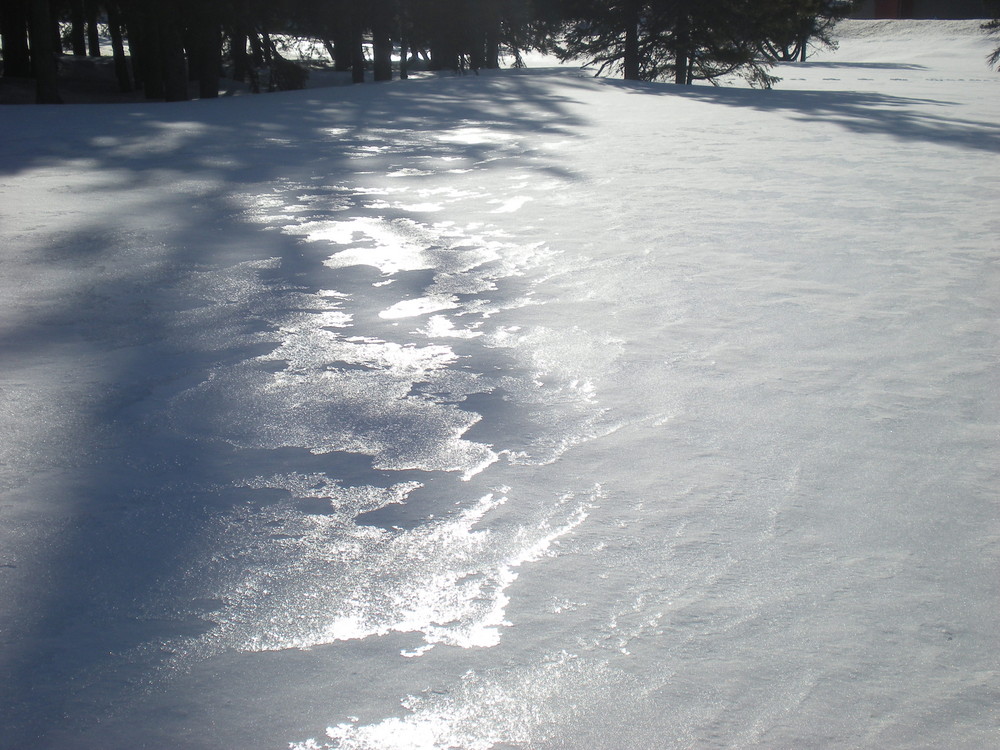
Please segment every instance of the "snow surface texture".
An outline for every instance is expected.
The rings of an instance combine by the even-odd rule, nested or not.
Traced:
[[[421,748],[981,748],[999,746],[998,494],[1000,307],[1000,79],[983,65],[990,43],[972,22],[851,22],[842,27],[842,50],[782,68],[778,91],[667,86],[594,79],[573,70],[538,69],[180,104],[0,109],[0,291],[0,702],[2,748]]]

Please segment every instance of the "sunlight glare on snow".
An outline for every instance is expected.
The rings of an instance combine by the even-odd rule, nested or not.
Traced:
[[[487,495],[453,517],[408,530],[356,525],[356,515],[403,502],[421,485],[413,482],[382,489],[371,487],[345,487],[319,474],[253,478],[248,487],[285,489],[294,496],[329,500],[331,515],[301,514],[288,504],[270,513],[242,513],[218,519],[217,540],[206,540],[206,548],[216,552],[198,565],[217,582],[213,596],[225,597],[226,607],[212,616],[218,626],[196,642],[176,645],[179,653],[197,652],[203,657],[226,647],[258,652],[306,647],[397,632],[418,632],[427,645],[446,644],[465,648],[494,646],[500,639],[499,629],[506,626],[507,589],[517,579],[519,568],[548,554],[554,542],[581,524],[600,490],[594,490],[589,497],[565,496],[531,523],[476,528],[508,501],[506,496]],[[234,560],[218,553],[238,543],[244,550]],[[280,570],[293,570],[294,577],[283,576]],[[423,649],[409,654],[414,657],[427,651]]]
[[[458,308],[458,301],[456,297],[433,296],[435,297],[423,297],[399,302],[387,309],[380,312],[379,317],[386,319],[396,319],[421,316],[430,313]]]

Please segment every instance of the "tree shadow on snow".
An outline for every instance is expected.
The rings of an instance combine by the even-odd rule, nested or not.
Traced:
[[[680,97],[728,106],[784,113],[797,120],[828,122],[855,133],[888,136],[901,141],[925,142],[996,153],[1000,151],[1000,124],[949,116],[947,108],[957,106],[951,102],[866,92],[840,91],[785,91],[778,89],[766,91],[720,87],[700,86],[681,87],[668,84],[639,84],[632,82],[615,81],[609,83],[644,94]]]
[[[178,397],[237,367],[253,376],[283,363],[255,361],[281,344],[277,324],[311,310],[300,305],[326,288],[378,295],[376,271],[324,268],[323,255],[261,214],[321,221],[361,215],[391,222],[413,218],[404,208],[372,202],[362,188],[409,169],[468,169],[489,185],[493,166],[526,154],[525,138],[564,134],[578,123],[546,85],[534,84],[528,76],[483,77],[434,82],[414,82],[177,104],[79,106],[70,120],[63,108],[6,109],[2,114],[13,125],[0,148],[0,174],[12,178],[37,168],[56,186],[45,195],[65,195],[84,204],[97,194],[100,207],[81,212],[67,232],[35,225],[30,240],[39,269],[80,276],[79,286],[0,335],[1,376],[21,380],[55,362],[73,377],[75,364],[93,373],[70,390],[55,383],[48,393],[70,414],[64,428],[46,433],[44,476],[27,462],[4,501],[46,509],[33,522],[41,529],[52,515],[62,530],[46,536],[43,557],[0,569],[11,595],[3,606],[19,610],[4,638],[3,747],[108,746],[94,727],[114,712],[107,702],[148,688],[156,655],[135,662],[134,648],[205,631],[215,600],[170,613],[153,599],[190,564],[206,523],[235,509],[287,501],[288,492],[240,486],[248,466],[262,475],[279,472],[322,473],[350,485],[390,485],[422,473],[374,469],[368,455],[317,451],[290,438],[273,447],[242,447],[221,434],[187,429],[198,415]],[[554,160],[536,156],[523,162],[526,172],[562,180],[570,177]],[[392,288],[397,295],[419,298],[428,284],[428,274],[401,275]],[[247,737],[257,746],[286,739],[294,718],[271,716],[273,738]],[[387,323],[366,330],[357,320],[359,336],[395,335]],[[499,287],[488,297],[519,293]],[[58,200],[45,211],[59,215]],[[224,740],[203,738],[206,748]],[[315,706],[330,698],[318,691]]]
[[[814,69],[819,68],[872,70],[929,70],[927,66],[915,64],[872,62],[849,62],[827,61],[809,61],[805,62],[781,62],[781,69]]]

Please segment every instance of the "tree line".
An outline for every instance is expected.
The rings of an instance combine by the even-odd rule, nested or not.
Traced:
[[[767,72],[773,61],[804,59],[809,44],[828,43],[831,25],[851,12],[853,0],[0,0],[0,35],[4,77],[35,79],[38,102],[59,102],[58,65],[61,55],[100,56],[102,37],[110,43],[118,85],[123,92],[139,90],[148,98],[171,101],[187,99],[195,89],[200,98],[217,96],[222,75],[259,88],[302,88],[308,72],[283,56],[276,39],[284,35],[312,38],[325,46],[337,71],[350,72],[355,82],[406,77],[414,64],[433,70],[496,69],[503,58],[531,49],[545,50],[567,59],[587,59],[601,70],[635,80],[669,80],[682,85],[739,72],[757,86],[769,86],[774,80]]]

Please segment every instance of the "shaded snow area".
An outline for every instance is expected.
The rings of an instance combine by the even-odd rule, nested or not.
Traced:
[[[0,144],[0,747],[9,749],[584,750],[639,748],[983,748],[1000,746],[999,618],[1000,76],[984,67],[990,44],[974,22],[846,22],[840,50],[782,68],[776,91],[628,83],[542,68],[186,103],[0,108]]]

